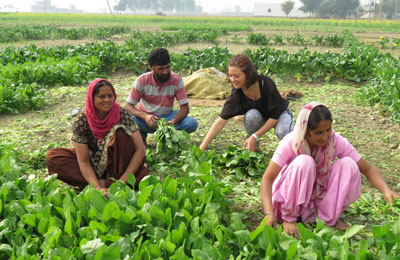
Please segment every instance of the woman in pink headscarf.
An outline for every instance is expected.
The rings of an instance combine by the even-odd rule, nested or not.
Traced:
[[[113,86],[108,80],[102,79],[96,79],[90,83],[87,94],[86,100],[85,111],[79,114],[75,119],[73,126],[73,133],[72,140],[74,148],[67,149],[63,148],[58,148],[48,151],[47,156],[47,166],[49,174],[58,174],[59,179],[71,185],[83,189],[88,183],[92,184],[94,188],[102,190],[105,195],[107,194],[107,189],[113,182],[110,177],[127,183],[128,174],[133,173],[136,178],[136,185],[145,176],[149,174],[144,164],[144,145],[138,128],[128,111],[123,108],[116,102],[117,96]]]
[[[281,140],[262,178],[261,191],[261,199],[267,224],[274,226],[278,222],[282,222],[284,230],[289,234],[298,237],[297,221],[314,222],[316,217],[322,219],[327,225],[336,227],[341,230],[345,230],[349,226],[339,219],[341,213],[360,196],[361,177],[360,172],[364,174],[373,186],[377,188],[383,195],[384,199],[391,204],[397,195],[387,185],[378,171],[363,159],[347,139],[334,132],[332,128],[332,117],[330,111],[322,104],[315,101],[302,107],[297,119],[294,131]]]

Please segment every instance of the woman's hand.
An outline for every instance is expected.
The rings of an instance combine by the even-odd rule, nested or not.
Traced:
[[[98,187],[100,188],[96,188],[96,189],[101,191],[103,193],[104,197],[108,198],[108,188],[100,187],[102,188]]]
[[[252,136],[250,136],[246,141],[244,144],[244,147],[248,147],[248,150],[251,151],[256,151],[256,139]]]
[[[278,227],[277,226],[277,222],[274,214],[272,213],[265,215],[264,219],[269,219],[266,222],[266,224],[272,226],[274,228]]]
[[[398,198],[400,196],[390,189],[388,189],[388,190],[382,193],[383,197],[385,200],[386,201],[387,201],[392,207],[393,203],[394,198]]]
[[[101,187],[98,188],[106,188],[106,179],[99,179],[99,184],[100,182]]]

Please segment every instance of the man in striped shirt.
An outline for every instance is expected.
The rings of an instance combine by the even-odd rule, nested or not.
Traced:
[[[148,59],[151,71],[143,74],[136,79],[129,95],[126,101],[125,108],[132,114],[135,121],[138,125],[143,139],[146,145],[146,138],[148,133],[154,133],[157,127],[157,121],[161,118],[166,118],[168,124],[173,124],[177,130],[184,130],[190,133],[196,131],[198,125],[197,120],[191,117],[187,116],[189,112],[189,105],[183,80],[178,74],[171,72],[170,65],[170,57],[168,51],[162,48],[157,48],[151,52]],[[180,110],[173,110],[174,101],[175,97],[180,107]]]

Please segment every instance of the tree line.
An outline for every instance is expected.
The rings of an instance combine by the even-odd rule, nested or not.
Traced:
[[[360,17],[368,11],[374,13],[376,17],[380,17],[380,13],[384,17],[389,19],[396,18],[396,14],[397,8],[400,4],[400,0],[372,0],[367,7],[363,8],[360,4],[360,0],[299,0],[304,5],[298,9],[305,13],[309,13],[310,17],[329,18],[337,18]],[[281,6],[284,13],[288,16],[294,7],[294,2],[291,0],[286,0]]]
[[[193,12],[198,11],[200,7],[196,6],[195,0],[119,0],[115,6],[114,5],[114,10],[119,12],[130,11],[136,12],[139,11],[164,11],[168,12],[171,11],[182,12],[184,11],[189,12]]]

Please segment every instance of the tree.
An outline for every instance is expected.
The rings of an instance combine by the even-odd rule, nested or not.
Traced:
[[[127,1],[125,0],[120,0],[120,1],[116,3],[116,5],[112,8],[116,11],[120,13],[127,10]]]
[[[322,2],[322,0],[300,0],[303,4],[303,5],[299,10],[303,11],[305,13],[309,12],[310,13],[310,17],[315,14],[316,10],[318,9]]]
[[[160,0],[160,9],[163,11],[172,11],[174,8],[174,1],[168,0]]]
[[[383,0],[382,3],[382,11],[384,14],[386,18],[391,19],[396,18],[396,0]],[[399,0],[397,0],[397,7],[399,6],[400,2]]]
[[[317,11],[320,16],[325,18],[329,17],[340,18],[345,18],[356,13],[357,8],[361,5],[360,4],[359,0],[323,0],[322,4],[320,6]]]
[[[289,14],[293,9],[294,7],[294,2],[290,0],[285,1],[283,4],[281,4],[282,11],[287,15],[287,19]]]

